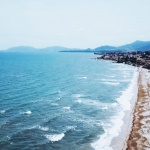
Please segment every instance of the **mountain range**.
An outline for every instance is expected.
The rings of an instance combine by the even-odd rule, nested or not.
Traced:
[[[97,51],[143,51],[150,50],[150,41],[138,41],[138,40],[134,42],[133,43],[127,44],[120,46],[116,47],[107,45],[105,46],[98,47],[92,50]]]
[[[127,44],[120,46],[117,47],[108,45],[102,46],[92,49],[88,48],[88,49],[70,48],[63,47],[57,46],[42,48],[36,48],[28,46],[24,46],[12,47],[6,50],[5,52],[50,52],[54,51],[67,52],[96,52],[113,51],[143,51],[150,50],[150,41],[140,41],[138,40],[132,43],[128,44]]]

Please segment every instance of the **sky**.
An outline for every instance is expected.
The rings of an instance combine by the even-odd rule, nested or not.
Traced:
[[[10,47],[19,46],[32,46],[38,48],[42,48],[50,46],[60,46],[72,48],[93,48],[105,45],[119,46],[120,45],[133,42],[136,40],[150,41],[150,0],[0,0],[0,49],[6,49]]]

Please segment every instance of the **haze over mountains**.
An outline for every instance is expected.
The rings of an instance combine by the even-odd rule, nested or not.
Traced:
[[[57,46],[42,48],[36,48],[28,46],[24,46],[12,47],[4,51],[7,52],[50,52],[54,51],[67,52],[95,52],[112,51],[143,51],[150,50],[150,41],[138,41],[138,40],[132,43],[128,44],[126,44],[121,46],[115,47],[116,46],[111,46],[107,45],[98,47],[94,49],[89,49],[91,48],[85,49],[73,48],[69,48]]]

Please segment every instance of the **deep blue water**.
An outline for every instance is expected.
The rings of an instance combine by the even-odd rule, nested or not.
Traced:
[[[108,131],[115,125],[112,121],[115,116],[117,116],[120,111],[123,111],[123,107],[118,101],[119,98],[128,87],[130,85],[134,72],[134,67],[122,64],[118,64],[108,61],[96,60],[94,54],[82,53],[42,53],[33,54],[25,53],[1,53],[0,54],[0,150],[29,150],[33,149],[40,150],[83,150],[85,149],[90,150],[95,147],[92,144]],[[98,145],[103,146],[103,142]]]

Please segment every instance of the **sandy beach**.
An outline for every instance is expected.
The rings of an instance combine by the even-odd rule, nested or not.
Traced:
[[[137,101],[135,105],[133,118],[131,132],[129,136],[129,138],[127,142],[127,150],[150,150],[150,76],[147,69],[141,69],[139,70],[138,89],[138,94]]]
[[[139,73],[138,82],[138,86],[136,90],[135,88],[135,92],[137,92],[137,97],[136,95],[132,98],[131,105],[132,103],[131,110],[126,111],[125,114],[123,121],[124,122],[122,126],[120,134],[112,140],[111,145],[112,149],[115,150],[150,150],[150,74],[147,69],[140,68],[138,69]]]

